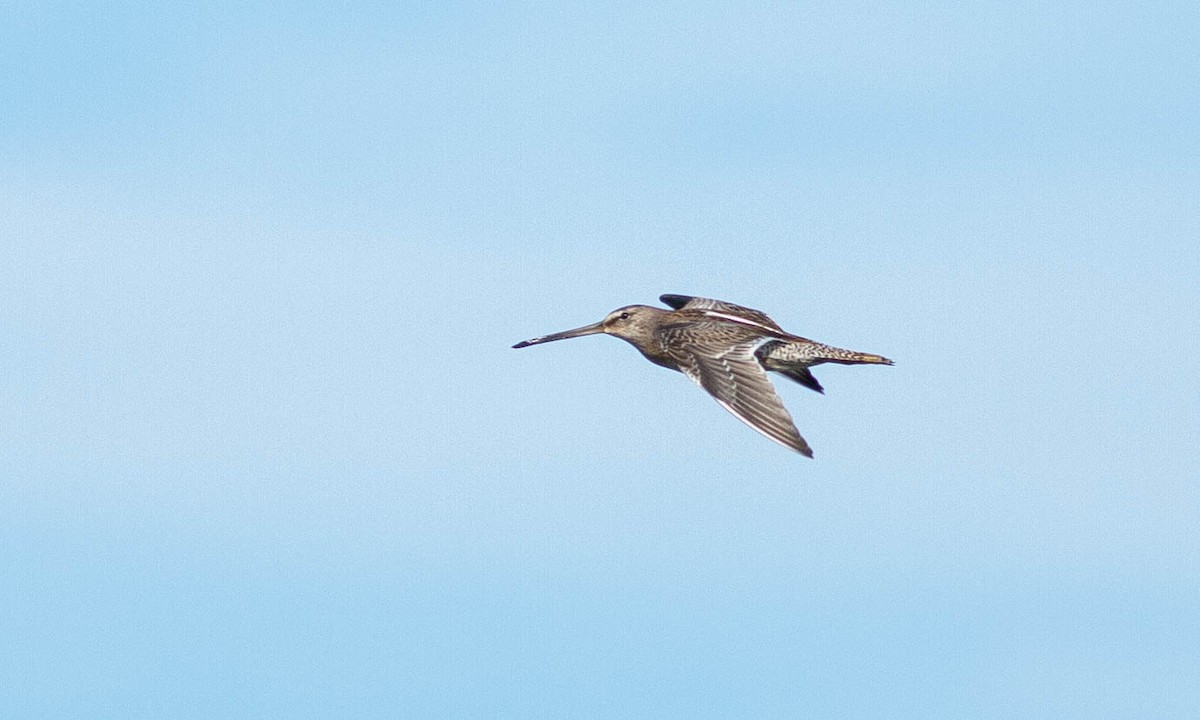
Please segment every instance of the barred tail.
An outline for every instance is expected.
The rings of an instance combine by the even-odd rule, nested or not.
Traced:
[[[835,347],[822,345],[817,351],[818,362],[829,362],[841,364],[873,364],[894,365],[893,361],[885,357],[873,354],[857,352]]]

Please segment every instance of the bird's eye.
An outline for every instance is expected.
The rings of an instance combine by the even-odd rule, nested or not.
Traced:
[[[629,318],[630,314],[627,312],[622,312],[618,317],[618,319],[623,320],[625,320]]]

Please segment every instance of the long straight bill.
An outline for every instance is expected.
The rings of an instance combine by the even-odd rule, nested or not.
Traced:
[[[602,322],[597,322],[589,325],[574,329],[546,335],[519,342],[512,347],[514,348],[522,348],[532,345],[595,334],[604,332]]]

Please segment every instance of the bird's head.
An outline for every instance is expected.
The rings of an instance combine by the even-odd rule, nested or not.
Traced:
[[[633,342],[650,337],[660,317],[670,311],[643,305],[630,305],[612,311],[601,321],[582,327],[525,340],[512,347],[516,348],[599,333],[612,335]]]

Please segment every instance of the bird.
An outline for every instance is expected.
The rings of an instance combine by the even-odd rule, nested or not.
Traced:
[[[821,394],[824,389],[808,368],[824,363],[894,365],[893,361],[880,355],[841,349],[786,332],[764,312],[716,299],[666,293],[659,298],[671,310],[645,305],[630,305],[614,310],[597,323],[520,341],[511,347],[517,349],[544,343],[596,334],[608,334],[629,342],[652,363],[681,372],[709,393],[725,409],[762,435],[808,458],[813,458],[812,448],[800,434],[766,374],[770,370]]]

